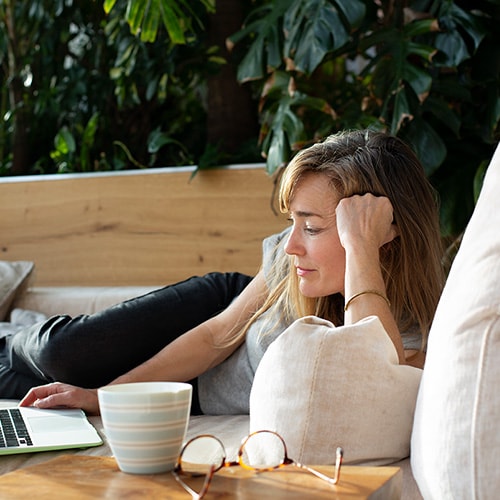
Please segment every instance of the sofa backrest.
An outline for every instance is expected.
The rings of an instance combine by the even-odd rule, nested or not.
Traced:
[[[41,286],[162,285],[178,281],[193,275],[214,271],[236,271],[255,274],[260,266],[262,238],[284,229],[285,223],[282,216],[276,216],[272,209],[273,181],[261,166],[249,165],[198,172],[192,179],[194,168],[171,168],[91,174],[34,176],[0,179],[0,260],[26,260],[35,262],[36,284]]]
[[[430,330],[426,361],[418,396],[412,438],[412,471],[425,500],[474,500],[499,498],[500,476],[498,469],[498,458],[500,454],[500,265],[500,145],[491,160],[477,204],[467,227],[459,250],[453,263]]]

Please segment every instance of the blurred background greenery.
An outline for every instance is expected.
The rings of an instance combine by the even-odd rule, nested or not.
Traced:
[[[500,110],[500,0],[216,0],[32,0],[28,2],[0,0],[0,57],[1,67],[0,176],[147,168],[193,164],[203,168],[233,163],[264,161],[270,175],[287,162],[297,150],[340,129],[366,127],[393,132],[413,145],[441,199],[443,236],[453,239],[461,233],[472,212],[484,171],[498,141]]]

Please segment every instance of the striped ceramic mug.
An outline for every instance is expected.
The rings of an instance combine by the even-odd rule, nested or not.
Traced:
[[[186,383],[170,382],[137,382],[139,383],[120,384],[107,386],[98,389],[99,404],[105,435],[120,469],[124,472],[138,474],[152,474],[173,470],[186,434],[189,418],[192,395],[192,386]]]

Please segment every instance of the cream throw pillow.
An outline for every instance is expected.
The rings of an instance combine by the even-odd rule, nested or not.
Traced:
[[[285,438],[291,458],[309,464],[334,464],[336,446],[344,447],[344,463],[371,465],[389,464],[408,456],[415,403],[422,370],[412,367],[399,365],[396,351],[378,317],[372,316],[350,326],[335,327],[331,322],[312,316],[298,320],[273,342],[266,352],[256,372],[250,398],[250,430],[269,429],[277,432]]]
[[[6,318],[17,295],[21,293],[27,285],[30,276],[33,270],[34,265],[32,262],[24,261],[0,261],[0,321],[4,321]]]
[[[479,199],[452,267],[436,313],[430,333],[425,367],[417,404],[412,442],[412,471],[425,499],[481,499],[500,498],[500,475],[498,460],[500,453],[500,146],[495,153],[487,172]]]

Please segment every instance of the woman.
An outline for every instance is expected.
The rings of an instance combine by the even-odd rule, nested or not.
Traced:
[[[79,407],[90,413],[98,413],[97,390],[74,386],[96,387],[100,385],[153,380],[196,381],[203,413],[248,413],[248,398],[255,370],[268,345],[296,318],[310,314],[321,316],[337,324],[351,324],[369,315],[378,315],[394,345],[401,364],[409,361],[422,367],[426,338],[443,283],[439,226],[434,194],[414,153],[400,139],[372,131],[352,131],[338,134],[297,154],[285,170],[281,181],[280,206],[290,216],[291,228],[264,241],[263,269],[252,280],[240,275],[213,275],[196,279],[197,294],[181,295],[176,304],[169,302],[178,291],[190,286],[191,280],[130,301],[96,315],[78,318],[56,317],[30,331],[14,334],[7,347],[21,374],[40,380],[65,381],[32,388],[20,404],[45,408],[58,406]],[[143,318],[146,332],[137,327],[137,320]],[[99,330],[104,323],[108,334],[100,336]],[[10,363],[9,374],[17,372],[15,363]]]

